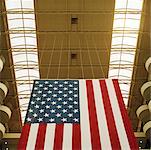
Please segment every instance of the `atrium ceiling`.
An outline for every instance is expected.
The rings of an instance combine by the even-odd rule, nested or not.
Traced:
[[[10,132],[21,132],[21,117],[23,122],[24,120],[32,88],[32,84],[34,79],[90,79],[109,78],[107,77],[118,78],[122,90],[124,101],[131,119],[134,131],[138,131],[140,126],[136,116],[135,111],[143,102],[140,93],[140,87],[147,79],[147,72],[145,71],[144,64],[146,60],[150,55],[151,48],[150,45],[150,22],[148,21],[150,18],[150,0],[144,0],[144,7],[143,4],[143,0],[133,0],[133,4],[131,0],[122,0],[122,5],[119,5],[121,0],[94,0],[79,0],[75,1],[67,0],[45,0],[45,3],[41,0],[2,0],[1,11],[1,34],[1,52],[4,56],[6,60],[6,63],[0,79],[8,81],[9,85],[9,92],[5,102],[7,105],[11,103],[13,107],[13,114],[8,127]]]

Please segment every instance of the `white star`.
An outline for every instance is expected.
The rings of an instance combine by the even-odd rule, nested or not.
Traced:
[[[54,84],[58,84],[58,81],[55,81]]]
[[[35,104],[35,102],[31,101],[31,104]]]
[[[70,113],[69,112],[68,116],[71,117],[74,115]]]
[[[62,102],[65,106],[67,103],[67,101]]]
[[[59,87],[63,87],[63,85],[61,84],[59,84]]]
[[[77,118],[72,119],[76,122],[78,122],[80,120]]]
[[[67,121],[67,118],[63,118],[61,119],[63,122]]]
[[[35,119],[37,116],[37,114],[35,113],[33,115]]]
[[[63,106],[60,105],[55,106],[59,109]]]
[[[63,109],[62,111],[63,113],[67,112],[67,109]]]
[[[50,83],[49,87],[53,87],[52,83],[51,85]]]
[[[47,98],[47,101],[50,101],[51,99],[52,98]]]
[[[43,83],[47,84],[50,82],[46,81]]]
[[[74,107],[71,105],[68,106],[69,109]]]
[[[57,94],[53,94],[53,97],[57,97]]]
[[[36,94],[31,95],[34,97],[36,97]]]
[[[42,98],[39,97],[37,97],[36,100],[38,101]]]
[[[40,123],[43,119],[44,118],[38,118],[38,120]]]
[[[69,91],[69,94],[73,93],[73,91]]]
[[[69,101],[72,101],[74,99],[70,97],[69,96]]]
[[[69,84],[69,87],[73,87],[73,85],[71,84]]]
[[[42,109],[41,108],[40,113],[44,112],[44,109]]]
[[[49,117],[49,114],[47,113],[46,112],[44,116],[46,117]]]
[[[45,106],[47,110],[49,108],[51,107],[48,105]]]
[[[78,82],[76,81],[74,81],[74,84],[78,84]]]
[[[48,92],[49,94],[53,92],[49,90]]]
[[[29,112],[33,112],[33,110],[31,109],[29,109]]]
[[[62,95],[65,97],[67,97],[67,94]]]
[[[41,103],[42,105],[45,104],[45,101],[42,101]]]
[[[51,113],[55,113],[55,110],[53,109],[50,110]]]
[[[35,87],[34,90],[37,90],[39,88]]]
[[[43,92],[42,91],[38,91],[39,94]]]
[[[59,101],[61,101],[63,99],[59,97],[58,100]]]
[[[36,81],[35,84],[39,84],[39,81]]]
[[[59,113],[56,114],[57,117],[61,117],[61,114]]]
[[[44,87],[44,90],[48,90],[48,87]]]
[[[41,95],[44,97],[45,97],[48,95],[46,94]]]
[[[39,84],[39,87],[43,87],[43,85],[41,84]]]
[[[39,105],[36,105],[33,107],[38,108],[39,108]]]
[[[74,113],[77,113],[78,111],[78,109],[74,109]]]
[[[58,91],[59,94],[63,93],[61,92],[63,91]]]
[[[68,84],[67,80],[66,82],[65,80],[64,84]]]
[[[78,102],[76,101],[74,101],[74,104],[78,104]]]
[[[78,97],[78,95],[76,94],[74,94],[74,97]]]
[[[74,90],[78,90],[78,88],[74,88]]]
[[[52,118],[48,120],[50,120],[50,122],[54,122],[54,119]]]
[[[56,87],[52,88],[55,90],[58,90],[58,88]]]
[[[64,90],[68,90],[68,88],[64,87]]]
[[[54,101],[50,103],[53,105],[55,105],[57,103]]]
[[[31,121],[31,117],[30,119],[28,116],[27,121]]]

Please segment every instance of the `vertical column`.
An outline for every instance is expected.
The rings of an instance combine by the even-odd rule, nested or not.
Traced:
[[[6,98],[8,91],[8,84],[5,80],[5,82],[0,81],[0,139],[2,139],[6,129],[5,130],[5,126],[8,122],[11,116],[11,109],[7,106],[4,105],[4,99]],[[0,73],[1,75],[1,71]]]
[[[11,116],[11,109],[8,107],[4,105],[4,100],[7,95],[8,91],[8,82],[4,81],[0,81],[0,139],[2,139],[6,129],[5,126],[8,122]],[[1,48],[0,50],[0,75],[1,77],[1,73],[4,67],[5,62],[5,58],[3,56],[1,52]],[[1,33],[0,36],[0,46],[2,41],[1,40]],[[0,26],[0,34],[1,32],[1,24]],[[1,19],[1,15],[0,17]]]
[[[149,57],[146,62],[145,65],[145,67],[148,72],[148,81],[142,85],[141,89],[141,93],[144,99],[146,104],[142,105],[137,109],[136,113],[139,119],[143,122],[144,126],[143,125],[143,130],[147,137],[150,138],[151,128],[151,57]]]
[[[2,139],[4,134],[5,134],[6,127],[5,127],[7,124],[11,116],[11,109],[7,106],[4,105],[4,101],[7,95],[8,91],[8,86],[9,88],[8,82],[0,80],[0,140]],[[4,22],[0,21],[0,77],[1,75],[1,74],[4,68],[5,63],[5,59],[2,54],[3,50],[2,52],[2,47],[1,47],[3,42],[2,39],[2,33],[1,35],[3,23]],[[2,12],[1,10],[0,16],[0,20],[3,20]],[[0,8],[2,11],[2,2],[0,2]]]

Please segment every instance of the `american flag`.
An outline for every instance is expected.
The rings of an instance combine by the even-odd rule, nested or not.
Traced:
[[[18,145],[18,150],[61,150],[61,149],[68,150],[81,150],[79,149],[88,150],[92,149],[94,150],[98,150],[102,149],[107,150],[112,150],[110,149],[118,150],[122,149],[127,150],[133,150],[138,148],[125,107],[120,90],[119,85],[117,80],[108,79],[100,80],[95,79],[93,80],[86,80],[83,79],[79,80],[36,80],[34,84],[29,105],[24,125],[22,131],[20,139]]]

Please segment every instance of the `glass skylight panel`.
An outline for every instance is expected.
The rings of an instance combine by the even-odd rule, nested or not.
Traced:
[[[32,84],[34,79],[39,79],[39,70],[38,61],[37,46],[36,35],[35,16],[33,12],[34,12],[34,1],[32,0],[5,0],[6,9],[8,22],[8,26],[12,53],[14,66],[16,79],[18,94],[19,100],[22,119],[23,123],[28,105],[30,95],[32,88]]]
[[[115,0],[115,11],[114,18],[112,35],[111,54],[110,58],[109,75],[110,78],[115,78],[119,79],[119,81],[124,100],[125,104],[126,105],[127,105],[132,75],[134,62],[138,36],[140,23],[142,8],[143,4],[143,0]]]
[[[12,9],[15,10],[21,9],[21,0],[5,0],[6,8],[8,10]]]
[[[34,10],[34,0],[22,0],[23,9],[29,9]]]

